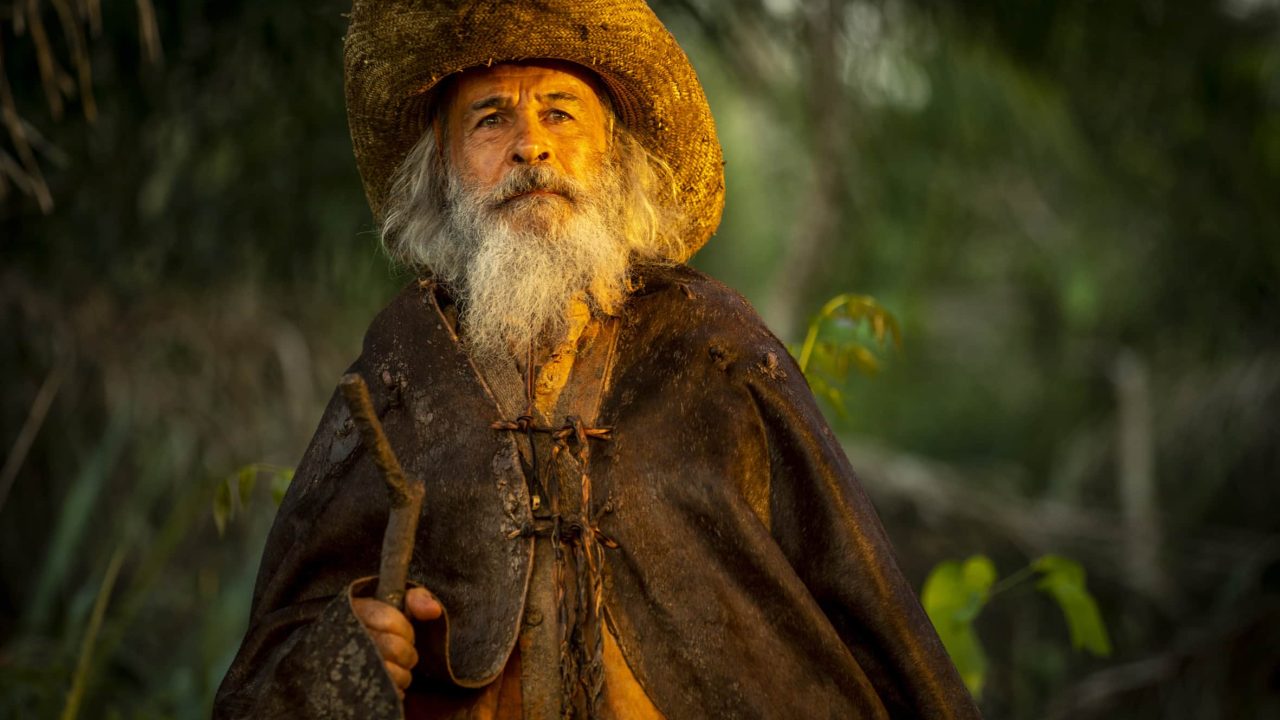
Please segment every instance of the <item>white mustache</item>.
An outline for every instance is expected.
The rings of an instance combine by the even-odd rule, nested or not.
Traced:
[[[486,195],[486,206],[496,209],[523,195],[535,192],[550,192],[561,196],[572,204],[576,204],[586,191],[581,184],[562,175],[557,171],[545,165],[523,165],[513,169],[490,191]]]

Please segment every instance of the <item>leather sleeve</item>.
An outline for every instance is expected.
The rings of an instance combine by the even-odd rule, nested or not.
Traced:
[[[327,602],[315,600],[286,607],[257,619],[231,671],[219,689],[213,713],[215,720],[297,718],[316,720],[368,718],[372,720],[398,720],[403,717],[400,700],[373,641],[354,614],[351,599],[364,594],[374,579],[366,579],[353,583],[345,592]]]

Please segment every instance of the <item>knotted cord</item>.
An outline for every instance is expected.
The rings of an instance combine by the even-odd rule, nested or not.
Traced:
[[[600,530],[598,523],[601,516],[612,509],[608,502],[597,512],[593,511],[592,484],[590,476],[591,441],[609,441],[612,437],[612,427],[588,427],[579,416],[567,416],[561,426],[542,425],[536,421],[533,351],[530,346],[525,367],[526,410],[514,420],[492,422],[491,429],[524,435],[529,444],[531,464],[530,489],[547,500],[549,515],[538,518],[513,533],[511,537],[549,537],[554,550],[553,581],[555,585],[560,634],[561,707],[563,717],[584,716],[593,720],[598,717],[598,703],[604,684],[603,638],[603,582],[604,548],[618,548],[618,543]],[[578,467],[581,492],[580,505],[572,515],[563,515],[560,500],[560,466],[557,462],[566,452]],[[569,619],[566,546],[573,565],[575,592],[572,624]],[[539,434],[549,436],[551,453],[544,466],[538,459],[535,436]],[[582,713],[577,713],[580,698]]]

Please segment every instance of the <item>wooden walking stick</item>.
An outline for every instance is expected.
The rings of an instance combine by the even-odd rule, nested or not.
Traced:
[[[389,490],[391,507],[382,547],[376,598],[403,611],[408,568],[415,542],[415,535],[424,494],[424,487],[422,481],[410,481],[405,475],[389,443],[373,408],[367,385],[358,373],[349,373],[341,378],[340,387],[351,414],[359,430],[362,441],[371,454]]]

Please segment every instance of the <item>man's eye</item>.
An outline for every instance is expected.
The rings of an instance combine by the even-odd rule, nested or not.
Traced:
[[[547,112],[547,118],[552,121],[557,122],[561,122],[571,120],[574,118],[563,110],[554,109]]]
[[[483,116],[477,123],[476,127],[492,127],[498,125],[501,119],[497,113]]]

